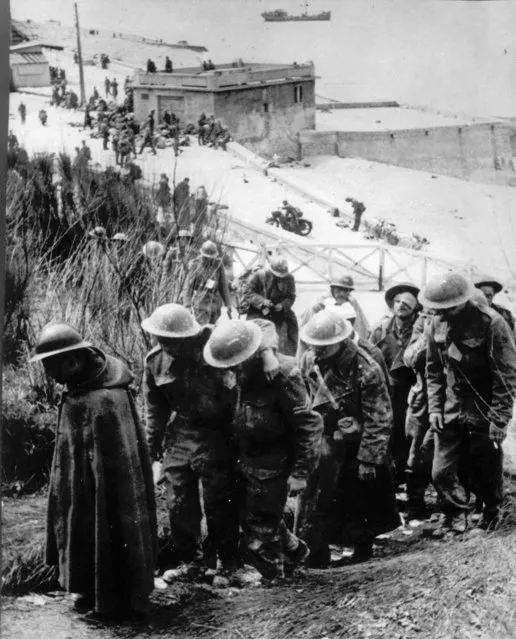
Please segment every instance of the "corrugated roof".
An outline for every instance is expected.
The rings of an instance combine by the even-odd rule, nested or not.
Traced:
[[[45,57],[42,53],[10,53],[10,64],[31,64],[38,63],[36,64],[46,63],[47,61]]]

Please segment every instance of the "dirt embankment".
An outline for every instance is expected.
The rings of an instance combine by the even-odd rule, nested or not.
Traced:
[[[429,639],[485,637],[501,639],[514,637],[516,570],[516,532],[501,532],[485,537],[470,536],[461,541],[443,542],[423,540],[419,534],[396,538],[377,550],[375,560],[350,568],[308,571],[306,576],[280,586],[219,590],[205,584],[179,584],[154,592],[152,612],[147,623],[126,622],[107,626],[94,620],[72,614],[64,594],[57,592],[14,598],[4,597],[2,635],[6,639],[63,639],[73,637],[104,639],[143,637],[154,639],[160,637],[238,639],[411,639],[415,637]],[[44,532],[45,495],[3,501],[4,547],[21,549],[24,543],[41,543]]]

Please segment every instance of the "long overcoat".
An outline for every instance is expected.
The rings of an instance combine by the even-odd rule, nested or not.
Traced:
[[[109,612],[121,605],[136,611],[145,611],[154,585],[154,569],[157,552],[156,513],[151,463],[144,432],[139,420],[130,388],[133,376],[123,363],[98,351],[97,368],[88,382],[67,389],[60,406],[49,492],[46,560],[49,565],[58,565],[60,584],[66,591],[94,595],[96,612]]]

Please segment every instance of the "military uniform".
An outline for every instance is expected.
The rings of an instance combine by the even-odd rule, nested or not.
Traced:
[[[252,369],[239,382],[239,395],[234,426],[239,458],[238,465],[241,506],[241,523],[245,536],[249,559],[264,576],[271,578],[283,576],[285,555],[293,545],[283,519],[288,490],[288,478],[292,475],[298,478],[307,478],[315,466],[319,451],[322,426],[321,418],[310,409],[307,393],[299,371],[292,358],[277,354],[281,370],[271,383],[266,381],[259,362],[253,363]]]
[[[308,365],[306,375],[313,392],[313,406],[324,418],[324,436],[320,463],[307,488],[299,535],[309,544],[312,553],[307,562],[314,567],[326,567],[330,560],[329,544],[363,544],[372,541],[375,536],[397,527],[399,522],[388,456],[388,444],[392,428],[392,411],[389,393],[380,368],[366,352],[350,340],[345,340],[336,355],[318,362],[328,390],[323,388]],[[359,462],[376,465],[376,479],[369,481],[359,481],[357,472]],[[338,408],[332,407],[329,392],[338,404]],[[347,427],[338,423],[346,417]]]
[[[489,309],[482,309],[467,301],[463,311],[456,316],[446,332],[434,332],[430,334],[427,358],[428,413],[443,414],[444,430],[435,434],[435,453],[432,472],[434,485],[439,495],[443,513],[449,517],[455,517],[468,510],[467,488],[459,480],[459,468],[468,450],[469,471],[475,478],[479,495],[484,503],[484,517],[489,521],[496,517],[503,495],[503,481],[502,470],[503,454],[500,445],[491,441],[489,434],[490,426],[505,431],[511,418],[516,390],[516,346],[507,324],[498,314]]]
[[[186,307],[191,308],[193,313],[200,324],[214,324],[220,316],[222,306],[231,307],[230,295],[225,270],[221,259],[205,260],[201,255],[190,261],[188,268],[188,276],[185,283],[183,302]]]
[[[414,325],[411,338],[403,356],[404,363],[415,371],[416,381],[409,391],[405,427],[405,432],[409,446],[406,470],[407,492],[409,512],[413,511],[415,516],[424,506],[424,497],[426,489],[431,479],[431,472],[433,452],[433,439],[429,430],[428,404],[427,395],[426,370],[427,336],[424,332],[425,324],[431,320],[428,316],[420,315]],[[441,330],[444,325],[440,323]]]
[[[412,335],[413,322],[398,323],[396,316],[388,316],[382,320],[378,326],[371,331],[370,341],[380,349],[384,357],[389,373],[392,405],[394,421],[390,445],[391,452],[397,483],[404,483],[405,479],[404,474],[409,451],[409,447],[405,434],[405,426],[408,397],[411,388],[416,380],[414,371],[403,362],[403,355]],[[414,321],[417,316],[413,315]]]
[[[152,458],[158,460],[164,451],[162,471],[166,482],[172,542],[183,562],[200,561],[202,557],[201,540],[201,505],[199,493],[199,479],[202,483],[204,508],[207,521],[208,535],[205,547],[207,556],[211,558],[218,553],[224,564],[235,560],[238,542],[238,510],[235,495],[235,482],[234,469],[236,461],[230,431],[235,399],[223,383],[219,372],[206,364],[202,356],[202,349],[210,334],[209,329],[204,329],[200,335],[186,340],[182,351],[177,358],[169,357],[159,345],[148,354],[145,363],[143,382],[147,436]]]
[[[247,314],[247,319],[259,318],[271,320],[276,328],[279,339],[279,352],[287,355],[295,356],[298,345],[298,325],[297,318],[292,308],[296,298],[295,278],[289,273],[280,279],[268,270],[264,269],[255,272],[251,277],[247,286],[249,301],[249,310]],[[276,305],[281,303],[283,307],[279,312],[271,308],[265,316],[262,311],[266,299]]]
[[[511,312],[506,308],[493,303],[491,306],[492,309],[502,316],[507,323],[510,328],[513,335],[515,330],[515,323],[514,318]]]

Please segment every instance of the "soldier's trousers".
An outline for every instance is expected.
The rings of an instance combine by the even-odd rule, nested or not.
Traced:
[[[429,427],[428,414],[426,410],[412,411],[410,405],[407,411],[405,433],[409,447],[406,468],[407,494],[410,506],[423,505],[425,491],[431,480],[432,463],[434,450],[432,433],[429,433]]]
[[[406,435],[405,428],[407,407],[408,393],[411,387],[401,384],[395,384],[392,391],[393,427],[390,438],[389,447],[394,473],[394,478],[397,485],[404,483],[405,479],[405,473],[410,445]]]
[[[164,473],[167,486],[167,503],[169,511],[171,531],[171,541],[179,556],[184,562],[199,561],[204,557],[207,562],[215,562],[217,554],[223,563],[236,561],[238,547],[239,527],[235,477],[230,464],[219,465],[213,462],[205,462],[200,466],[189,463],[167,467]],[[204,544],[204,554],[201,536],[201,527],[202,513],[199,480],[202,486],[202,498],[208,534]]]
[[[441,509],[445,515],[454,516],[469,510],[469,492],[473,482],[477,495],[484,502],[484,515],[491,517],[496,516],[503,497],[503,453],[500,445],[495,445],[490,439],[487,431],[473,430],[466,425],[455,422],[445,425],[444,432],[434,434],[435,450],[432,472],[434,486],[439,496]]]
[[[284,472],[276,476],[270,471],[240,467],[239,480],[241,523],[245,538],[247,560],[266,578],[284,577],[284,563],[285,553],[292,542],[293,535],[287,530],[283,517],[288,494],[288,488],[287,484],[288,474]]]

